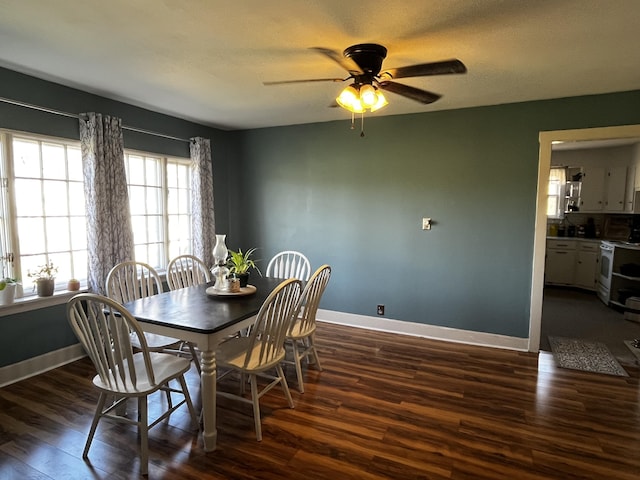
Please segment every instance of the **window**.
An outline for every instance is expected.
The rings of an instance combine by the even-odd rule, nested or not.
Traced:
[[[547,212],[547,218],[563,218],[564,214],[564,205],[566,185],[566,169],[564,168],[551,168],[550,172],[548,189]]]
[[[68,280],[75,277],[83,281],[87,278],[87,243],[83,177],[80,142],[0,130],[0,263],[2,275],[19,278],[27,286],[29,271],[51,261],[58,267],[57,286],[64,289]],[[161,157],[139,152],[125,151],[125,164],[129,191],[136,260],[148,263],[157,269],[164,269],[170,258],[185,253],[191,253],[191,178],[190,159]],[[25,292],[30,293],[31,289],[25,287]]]
[[[135,247],[135,259],[149,264],[156,269],[163,269],[170,259],[178,255],[192,252],[191,241],[191,172],[189,159],[166,158],[125,151],[125,160]]]
[[[0,132],[0,141],[2,148],[2,184],[3,188],[2,215],[2,253],[4,274],[22,280],[26,285],[29,272],[46,263],[53,262],[58,268],[57,280],[61,285],[73,277],[84,279],[87,275],[87,254],[82,167],[79,142]]]

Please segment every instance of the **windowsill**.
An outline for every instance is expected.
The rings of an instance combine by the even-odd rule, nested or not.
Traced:
[[[89,291],[85,284],[77,291],[59,290],[54,292],[53,296],[43,297],[38,297],[29,287],[29,293],[25,293],[23,297],[14,299],[14,303],[5,305],[0,305],[0,317],[10,316],[16,314],[40,309],[63,304],[74,296],[79,293],[85,293]],[[157,270],[162,283],[166,283],[166,270]]]
[[[43,297],[39,297],[34,294],[30,295],[26,295],[21,298],[15,299],[14,303],[5,305],[0,305],[0,317],[2,317],[49,307],[66,303],[71,298],[77,294],[88,291],[86,288],[82,288],[78,291],[74,291],[62,290],[54,292],[53,296]]]

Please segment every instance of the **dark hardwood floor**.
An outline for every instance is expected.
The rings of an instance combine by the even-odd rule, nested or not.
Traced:
[[[218,406],[218,450],[206,454],[183,409],[150,431],[150,479],[404,479],[640,479],[640,371],[627,367],[630,377],[618,377],[556,368],[552,356],[545,352],[537,355],[394,335],[321,323],[317,341],[325,371],[307,370],[304,395],[296,392],[294,369],[287,370],[296,407],[289,409],[280,389],[273,389],[261,399],[264,441],[256,442],[250,406],[220,398]],[[98,395],[90,382],[95,371],[87,359],[0,389],[0,479],[127,479],[139,477],[138,437],[134,427],[100,423],[87,463],[80,457]],[[199,406],[199,379],[193,367],[187,379]],[[160,394],[151,399],[150,414],[166,401]]]

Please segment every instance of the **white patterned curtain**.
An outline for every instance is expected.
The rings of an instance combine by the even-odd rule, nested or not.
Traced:
[[[94,113],[86,113],[79,116],[80,134],[87,222],[88,260],[88,282],[89,290],[95,293],[105,294],[105,277],[111,268],[119,262],[133,259],[134,248],[124,161],[122,125],[121,119]]]
[[[200,137],[190,138],[190,149],[192,176],[192,220],[193,242],[193,254],[203,260],[207,266],[212,266],[214,262],[212,251],[214,246],[215,230],[212,165],[210,140]]]

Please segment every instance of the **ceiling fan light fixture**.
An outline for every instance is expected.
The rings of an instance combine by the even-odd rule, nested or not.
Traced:
[[[374,112],[388,105],[388,102],[383,94],[380,90],[376,90],[376,96],[377,100],[375,104],[376,105],[371,106],[371,112]]]
[[[349,110],[350,111],[353,113],[364,113],[365,109],[364,109],[359,101],[359,100],[354,102]]]
[[[361,105],[359,93],[354,84],[352,84],[344,89],[339,95],[336,99],[336,102],[342,107],[353,113],[362,113],[364,110],[363,106]]]
[[[378,98],[376,93],[376,89],[371,85],[365,84],[360,87],[360,100],[364,108],[370,108],[377,104]]]
[[[441,98],[439,94],[401,83],[396,82],[395,79],[452,74],[462,74],[467,72],[466,66],[459,59],[453,59],[405,66],[382,71],[382,64],[387,55],[387,48],[378,44],[367,43],[349,46],[341,53],[332,49],[321,47],[313,47],[312,49],[338,64],[350,74],[345,78],[321,78],[268,82],[262,82],[266,85],[311,82],[342,82],[351,79],[352,83],[341,92],[332,107],[339,106],[352,113],[352,121],[356,113],[375,112],[388,104],[382,90],[399,95],[424,105],[430,104]]]
[[[366,111],[374,112],[387,105],[388,101],[380,90],[372,85],[366,84],[358,86],[354,83],[345,88],[336,99],[338,105],[353,113],[363,113]]]

